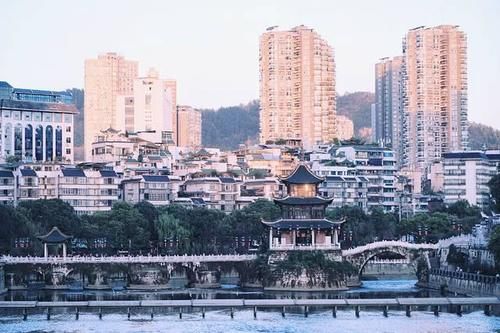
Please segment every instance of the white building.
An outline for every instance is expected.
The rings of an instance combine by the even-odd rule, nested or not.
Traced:
[[[172,187],[172,183],[169,178],[169,176],[163,175],[143,175],[141,176],[123,180],[121,184],[123,196],[122,199],[126,202],[133,204],[139,203],[141,201],[146,201],[156,206],[168,205],[173,198]]]
[[[462,151],[458,152],[443,153],[444,200],[446,204],[451,204],[459,200],[466,200],[472,205],[476,205],[482,208],[488,206],[490,202],[490,192],[487,184],[490,179],[498,173],[493,156],[490,160],[488,153],[476,151]]]
[[[134,79],[133,88],[133,95],[123,95],[117,97],[117,129],[127,132],[132,132],[143,133],[142,137],[146,140],[156,143],[174,143],[172,123],[173,112],[174,113],[171,88],[166,80],[160,79],[157,70],[150,69],[147,76]]]
[[[4,160],[9,156],[14,156],[23,161],[30,162],[50,162],[54,161],[65,162],[72,162],[74,153],[73,144],[74,123],[73,119],[77,111],[76,107],[72,104],[24,101],[3,98],[0,102],[0,161]]]
[[[331,203],[335,206],[355,205],[365,209],[380,207],[387,211],[395,211],[398,205],[396,201],[396,175],[397,171],[395,153],[389,149],[366,145],[364,146],[347,146],[335,147],[331,149],[331,160],[314,160],[311,169],[321,177],[331,177],[318,189],[328,196],[338,197]]]

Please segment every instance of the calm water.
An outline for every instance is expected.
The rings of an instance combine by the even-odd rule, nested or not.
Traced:
[[[118,332],[122,333],[139,332],[198,332],[202,333],[261,332],[282,333],[315,332],[403,332],[407,333],[420,332],[446,333],[457,332],[500,332],[500,317],[487,317],[480,312],[472,309],[461,317],[454,314],[443,312],[438,319],[430,312],[412,312],[412,317],[408,319],[402,311],[391,310],[388,318],[384,318],[379,310],[361,311],[361,318],[356,319],[352,310],[339,310],[336,318],[332,318],[331,312],[324,309],[313,309],[308,318],[304,318],[299,309],[288,312],[284,320],[278,311],[259,311],[257,320],[253,320],[253,314],[251,310],[236,311],[232,321],[227,310],[207,312],[205,320],[198,312],[184,313],[181,321],[176,312],[164,312],[156,314],[152,322],[147,312],[134,312],[132,320],[128,321],[124,312],[105,312],[102,321],[94,313],[81,313],[79,321],[75,321],[73,312],[63,309],[55,312],[51,321],[46,321],[44,313],[30,314],[28,321],[23,322],[17,313],[3,313],[0,317],[0,332]],[[127,291],[114,293],[105,291],[77,293],[73,292],[15,292],[4,295],[1,299],[32,300],[155,299],[218,298],[335,298],[339,297],[358,298],[399,297],[420,297],[437,296],[414,286],[415,280],[388,280],[386,281],[365,281],[362,288],[345,292],[295,293],[286,292],[266,293],[259,291],[247,291],[228,286],[220,290],[183,290],[156,292]]]

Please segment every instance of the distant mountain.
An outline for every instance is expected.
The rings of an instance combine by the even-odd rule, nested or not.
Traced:
[[[492,127],[474,122],[470,122],[469,127],[469,146],[471,150],[480,150],[484,148],[489,149],[500,149],[500,131]]]
[[[354,92],[352,93],[347,93],[337,96],[337,114],[345,116],[351,119],[354,124],[354,134],[357,138],[359,134],[359,130],[363,128],[371,128],[371,104],[375,102],[375,95],[371,92]]]
[[[239,144],[249,141],[254,143],[258,141],[259,127],[259,101],[255,100],[245,104],[240,104],[239,106],[223,107],[216,110],[210,109],[201,109],[202,115],[202,145],[208,147],[217,147],[223,149],[236,149]]]
[[[248,103],[236,106],[222,107],[216,110],[212,109],[201,109],[202,115],[202,144],[207,147],[217,147],[223,149],[236,149],[239,144],[247,142],[258,143],[259,127],[259,100],[254,100]],[[354,124],[355,135],[359,136],[359,129],[371,127],[371,105],[375,99],[374,94],[370,92],[355,92],[353,93],[346,93],[337,97],[337,114],[346,116],[352,120]],[[482,149],[484,144],[489,149],[500,149],[500,131],[485,125],[471,122],[469,129],[469,140],[471,149]],[[75,119],[75,159],[83,159],[84,117],[84,90],[74,88],[66,90],[73,94],[73,100],[79,112]]]

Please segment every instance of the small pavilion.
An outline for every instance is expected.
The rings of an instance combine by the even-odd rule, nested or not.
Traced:
[[[44,257],[47,258],[49,254],[49,246],[55,246],[59,249],[62,244],[62,254],[64,258],[67,256],[67,246],[66,242],[72,238],[72,236],[67,235],[60,231],[59,228],[54,226],[46,235],[42,235],[37,237],[44,245]]]
[[[316,175],[304,164],[299,164],[295,169],[288,177],[279,180],[287,186],[287,196],[282,198],[278,198],[273,201],[281,208],[281,218],[275,221],[262,221],[265,225],[269,227],[269,239],[270,249],[275,251],[284,250],[336,250],[340,249],[339,238],[339,233],[341,225],[344,221],[331,221],[325,217],[326,207],[334,200],[330,198],[325,198],[318,195],[318,185],[324,181],[324,179]]]

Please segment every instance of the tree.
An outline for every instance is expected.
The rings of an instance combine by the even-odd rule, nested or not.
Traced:
[[[497,227],[491,232],[490,237],[488,244],[488,248],[493,254],[494,255],[497,268],[497,270],[500,269],[500,227]]]
[[[446,259],[448,263],[460,268],[465,271],[466,269],[467,271],[468,261],[468,254],[466,253],[461,252],[454,244],[450,244],[449,251]]]
[[[41,232],[47,232],[55,226],[65,233],[73,236],[78,234],[80,226],[78,217],[75,213],[73,207],[67,203],[59,199],[52,199],[46,200],[40,199],[42,200],[24,201],[19,204],[18,210],[30,220],[33,224],[39,228]]]
[[[374,224],[369,221],[368,217],[360,207],[354,206],[345,206],[340,208],[336,208],[327,212],[327,217],[333,220],[338,220],[343,218],[347,219],[342,229],[344,236],[344,246],[355,246],[367,244],[375,240],[376,234]]]
[[[493,199],[493,205],[494,209],[498,212],[500,212],[500,174],[498,174],[493,177],[492,177],[488,183],[491,195]]]
[[[159,215],[159,213],[155,206],[149,202],[145,201],[141,201],[133,207],[138,210],[141,215],[148,221],[148,232],[150,233],[151,241],[155,242],[159,240],[157,230],[155,226]]]
[[[105,217],[103,228],[109,236],[112,244],[114,248],[121,248],[125,249],[129,248],[135,250],[146,249],[150,238],[147,221],[138,210],[133,207],[129,204],[124,202],[116,202],[113,206],[111,211],[99,217]]]
[[[178,247],[179,250],[184,253],[189,252],[190,248],[190,243],[191,233],[188,227],[178,219],[168,213],[164,213],[160,215],[156,224],[157,233],[160,241],[167,240],[177,241]]]
[[[11,252],[15,238],[24,237],[33,239],[38,232],[37,228],[27,217],[11,206],[5,205],[0,205],[0,226],[2,231],[0,233],[0,253],[7,253]]]
[[[385,213],[382,208],[378,207],[371,210],[370,218],[370,222],[373,223],[376,237],[380,240],[389,240],[394,238],[396,233],[396,219],[394,215],[390,213]]]

